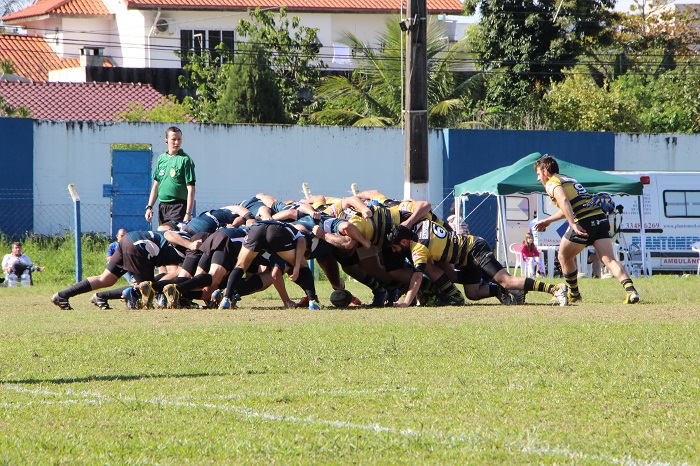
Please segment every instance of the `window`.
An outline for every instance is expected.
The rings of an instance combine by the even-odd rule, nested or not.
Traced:
[[[530,219],[529,207],[530,201],[528,197],[512,195],[510,196],[506,196],[506,221],[529,221]]]
[[[669,218],[680,217],[700,217],[700,191],[669,191],[671,190],[663,192],[664,202],[664,206],[665,216]]]
[[[181,42],[181,66],[187,65],[187,56],[191,53],[201,56],[204,50],[208,51],[212,60],[212,64],[223,64],[232,61],[232,54],[234,50],[234,31],[228,30],[180,30]],[[223,44],[228,52],[223,54],[216,49],[219,44]]]

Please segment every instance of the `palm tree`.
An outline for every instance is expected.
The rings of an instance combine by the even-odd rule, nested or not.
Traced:
[[[318,100],[311,108],[310,120],[316,123],[349,126],[395,126],[401,124],[404,98],[403,73],[403,34],[397,22],[388,20],[385,29],[375,40],[381,45],[379,49],[362,41],[350,32],[346,32],[340,42],[349,47],[358,58],[354,59],[358,64],[350,78],[343,76],[326,76],[316,88]],[[434,21],[430,21],[428,26],[427,41],[429,125],[433,127],[445,126],[460,119],[464,103],[463,96],[471,85],[471,79],[456,85],[455,75],[451,71],[452,65],[463,50],[464,39],[450,48],[443,29]]]

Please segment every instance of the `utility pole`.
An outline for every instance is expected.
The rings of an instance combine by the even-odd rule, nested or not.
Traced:
[[[407,11],[408,18],[400,22],[401,29],[407,31],[405,80],[406,84],[405,111],[405,149],[404,192],[406,198],[428,199],[429,166],[428,161],[428,114],[427,59],[427,11],[426,0],[408,0]]]

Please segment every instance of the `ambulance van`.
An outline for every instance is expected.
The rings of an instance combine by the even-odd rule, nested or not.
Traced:
[[[653,273],[695,273],[698,268],[699,253],[693,247],[700,248],[700,172],[628,171],[609,171],[609,173],[627,178],[641,181],[643,185],[643,214],[646,238],[645,242]],[[505,206],[506,220],[505,225],[509,244],[519,243],[537,218],[543,218],[555,213],[558,209],[546,194],[506,195]],[[613,214],[609,216],[611,224],[611,234],[619,250],[640,251],[641,240],[638,196],[611,196],[615,206]],[[555,251],[568,226],[564,220],[552,224],[545,232],[535,233],[537,245],[548,255]],[[513,264],[515,258],[512,252],[508,250],[508,263]]]

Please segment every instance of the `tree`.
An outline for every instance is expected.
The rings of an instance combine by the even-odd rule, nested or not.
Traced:
[[[472,8],[477,5],[482,13],[472,51],[477,53],[481,67],[489,72],[486,100],[486,107],[494,106],[503,109],[511,109],[531,100],[532,92],[545,90],[550,80],[559,81],[563,79],[562,71],[575,65],[578,58],[589,50],[609,43],[612,39],[612,23],[616,16],[612,10],[616,0],[472,0],[466,5]]]
[[[16,107],[9,104],[0,96],[0,117],[9,117],[26,118],[30,118],[31,114],[30,110],[26,107],[22,106]]]
[[[10,58],[8,58],[4,60],[0,59],[0,72],[10,75],[10,74],[14,74],[16,73],[16,69],[13,60]]]
[[[282,7],[276,17],[274,12],[257,9],[249,12],[251,20],[241,19],[236,28],[238,35],[249,43],[258,45],[269,55],[268,61],[275,74],[277,84],[283,98],[284,106],[289,121],[297,121],[305,103],[300,96],[318,80],[321,70],[327,66],[318,58],[320,45],[317,38],[318,29],[301,26],[299,17],[287,18],[287,7]],[[232,68],[232,62],[220,65],[211,60],[211,54],[206,51],[200,56],[191,53],[187,57],[188,62],[184,67],[186,74],[179,79],[180,86],[195,91],[195,95],[187,97],[183,101],[197,120],[203,122],[217,121],[218,109],[218,102],[224,94]],[[234,63],[239,60],[246,64],[249,58],[244,55],[239,56],[237,51],[228,51]],[[225,53],[223,46],[218,46],[217,53]]]
[[[185,73],[178,78],[180,87],[186,88],[194,91],[194,95],[185,97],[182,102],[189,114],[199,122],[215,122],[217,111],[216,106],[224,91],[232,64],[216,64],[212,58],[210,53],[207,49],[200,55],[192,53],[187,56],[187,62],[184,67]],[[216,48],[223,51],[223,44]]]
[[[356,56],[357,65],[350,78],[340,75],[324,77],[316,89],[319,102],[309,107],[311,122],[321,124],[363,126],[396,126],[402,123],[403,95],[403,70],[402,66],[403,34],[397,22],[389,20],[375,42],[382,45],[378,48],[364,42],[348,31],[344,34],[340,42],[351,48]],[[433,21],[428,24],[427,50],[428,68],[428,90],[429,124],[434,127],[451,125],[460,121],[464,107],[464,98],[472,82],[468,79],[458,85],[450,69],[456,55],[463,47],[461,42],[448,49],[444,30]]]
[[[690,61],[686,60],[676,63],[674,69],[666,71],[658,75],[637,73],[628,73],[618,78],[611,84],[611,88],[619,93],[622,99],[637,102],[637,131],[648,133],[700,133],[700,102],[697,97],[700,93],[700,82],[697,71],[700,67],[700,61],[696,59]]]
[[[638,130],[636,114],[637,106],[636,100],[624,97],[619,89],[599,86],[584,66],[580,66],[567,73],[565,79],[558,83],[553,83],[550,89],[543,97],[543,116],[551,129],[574,131],[603,131],[626,132]]]
[[[216,121],[224,123],[286,123],[287,119],[282,96],[278,86],[276,76],[268,60],[269,55],[259,43],[241,44],[239,48],[238,60],[231,70],[227,87],[222,97],[218,102]]]
[[[247,38],[250,43],[257,44],[270,53],[269,59],[270,67],[276,73],[277,81],[288,117],[291,121],[297,121],[306,103],[302,96],[305,91],[311,89],[320,78],[322,69],[326,68],[326,64],[318,58],[321,45],[318,40],[318,28],[310,28],[301,25],[299,17],[287,18],[287,7],[281,7],[276,18],[274,12],[257,8],[249,13],[252,21],[241,19],[236,29],[240,37]]]
[[[169,122],[189,122],[193,120],[188,113],[186,107],[182,104],[176,103],[176,97],[171,95],[167,97],[163,97],[160,105],[156,105],[151,109],[144,109],[143,104],[135,102],[129,103],[129,110],[117,115],[127,121]]]

